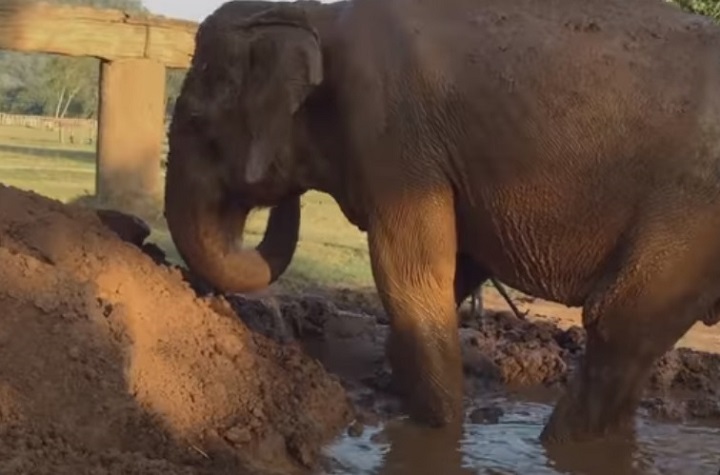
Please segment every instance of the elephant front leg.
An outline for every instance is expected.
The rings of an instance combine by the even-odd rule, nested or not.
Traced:
[[[390,318],[391,332],[387,349],[395,383],[404,394],[410,415],[416,421],[434,426],[442,426],[462,421],[463,379],[454,286],[457,245],[452,193],[406,197],[393,206],[385,206],[372,217],[368,233],[371,263],[379,295]]]

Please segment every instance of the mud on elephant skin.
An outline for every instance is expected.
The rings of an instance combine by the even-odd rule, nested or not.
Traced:
[[[526,294],[583,308],[589,343],[583,364],[542,434],[546,442],[586,439],[621,431],[628,426],[652,366],[695,321],[714,309],[720,298],[720,185],[713,170],[720,168],[718,123],[720,119],[720,27],[656,0],[585,2],[562,0],[553,3],[455,0],[353,0],[326,5],[315,2],[254,3],[251,15],[237,1],[223,5],[199,26],[194,56],[175,108],[169,136],[165,212],[174,243],[191,269],[225,293],[264,289],[286,269],[296,249],[300,219],[299,196],[312,189],[332,194],[349,220],[367,233],[374,280],[392,326],[387,352],[413,418],[431,425],[449,425],[461,420],[463,379],[456,310],[456,282],[466,278],[456,260],[461,253],[473,263],[475,287],[491,276]],[[273,206],[263,242],[253,250],[236,245],[250,210]]]

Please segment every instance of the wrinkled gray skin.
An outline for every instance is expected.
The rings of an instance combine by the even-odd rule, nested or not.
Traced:
[[[628,429],[651,364],[699,319],[713,320],[720,297],[720,42],[718,27],[657,0],[557,0],[549,3],[532,0],[356,0],[326,5],[311,2],[270,4],[265,12],[262,2],[226,4],[205,20],[199,29],[195,56],[177,103],[170,133],[165,215],[178,250],[191,268],[223,292],[244,292],[265,288],[282,273],[292,258],[298,236],[300,195],[311,188],[332,194],[350,221],[367,232],[374,280],[393,327],[387,354],[414,419],[431,425],[452,425],[462,420],[462,377],[455,305],[490,275],[528,294],[582,308],[588,343],[585,361],[556,407],[541,437],[546,441],[581,440]],[[236,247],[249,210],[274,205],[264,242],[256,250]]]

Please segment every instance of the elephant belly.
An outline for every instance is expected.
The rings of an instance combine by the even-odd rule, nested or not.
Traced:
[[[490,202],[470,204],[462,203],[457,206],[458,240],[460,251],[471,257],[498,279],[519,290],[534,296],[573,306],[581,306],[617,249],[622,233],[628,222],[623,212],[609,213],[603,219],[599,219],[596,212],[574,213],[566,207],[560,210],[550,206],[534,209],[531,201],[524,206],[519,205],[515,199],[509,202],[500,199]]]

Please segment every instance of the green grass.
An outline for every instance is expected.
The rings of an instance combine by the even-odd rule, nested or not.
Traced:
[[[309,192],[303,198],[302,218],[299,243],[294,260],[281,281],[286,285],[294,286],[319,285],[337,287],[365,287],[373,285],[367,251],[366,236],[348,222],[330,196],[316,192]],[[69,202],[83,195],[93,194],[95,187],[95,167],[94,150],[91,146],[60,144],[57,131],[38,130],[22,127],[0,126],[0,182],[26,190],[30,190],[64,202]],[[247,246],[259,243],[265,228],[268,211],[262,210],[252,214],[248,222],[245,242]],[[150,240],[162,247],[170,259],[179,262],[179,258],[166,228],[159,224],[154,227]]]

